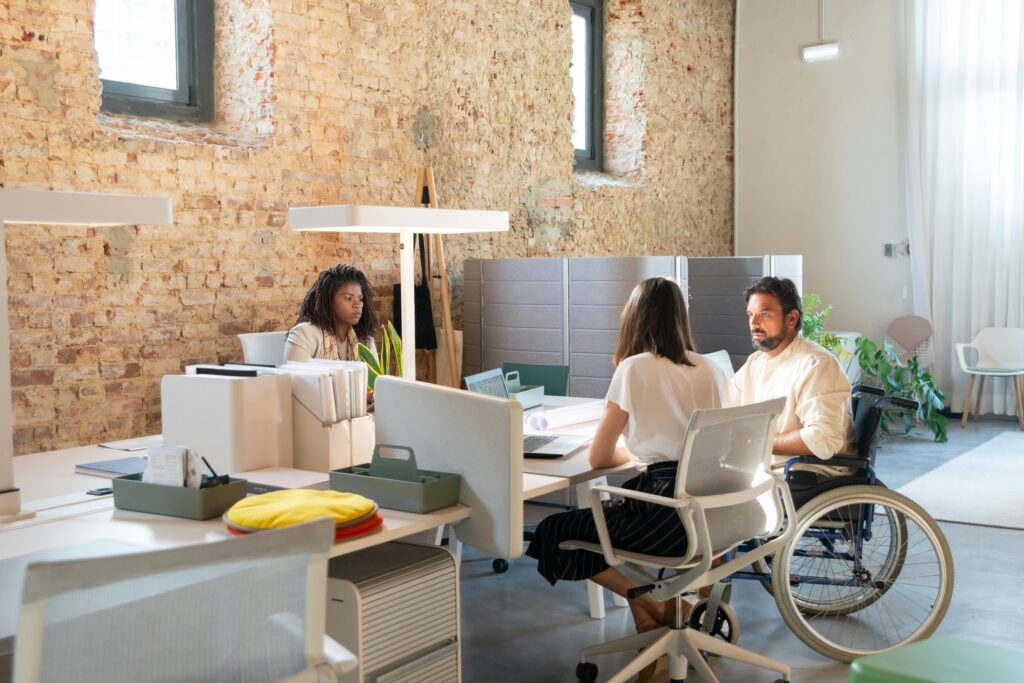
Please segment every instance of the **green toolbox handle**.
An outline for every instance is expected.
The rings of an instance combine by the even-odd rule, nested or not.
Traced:
[[[419,482],[420,478],[413,449],[407,446],[379,443],[375,446],[369,470],[370,476],[412,482]],[[385,449],[396,451],[405,451],[408,456],[403,458],[399,454],[385,455],[381,452]]]

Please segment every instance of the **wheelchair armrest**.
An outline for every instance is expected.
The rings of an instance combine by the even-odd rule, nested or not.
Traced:
[[[884,408],[895,407],[912,410],[917,410],[919,407],[919,403],[910,399],[899,397],[889,396],[878,400],[875,404]]]
[[[868,385],[859,384],[852,387],[851,394],[866,393],[880,396],[884,396],[884,392],[882,389]]]
[[[863,459],[858,457],[834,456],[828,459],[822,459],[815,456],[799,456],[790,459],[786,464],[784,471],[788,474],[792,466],[796,463],[832,466],[847,467],[862,469],[867,466],[867,462]]]

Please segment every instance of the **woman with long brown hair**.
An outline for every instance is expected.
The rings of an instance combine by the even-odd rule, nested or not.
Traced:
[[[360,270],[350,265],[338,264],[320,273],[303,299],[296,324],[289,332],[285,344],[285,360],[303,361],[311,359],[356,360],[356,343],[362,343],[376,352],[374,337],[380,326],[373,305],[373,292],[368,280]]]
[[[624,488],[672,498],[677,467],[690,415],[696,410],[720,407],[725,385],[723,371],[695,351],[683,294],[676,282],[665,278],[651,278],[636,285],[620,317],[620,339],[613,358],[616,368],[606,398],[605,410],[590,448],[589,463],[595,469],[611,467],[634,461],[641,473],[624,484]],[[589,579],[624,597],[633,582],[606,563],[602,555],[580,550],[561,550],[558,543],[572,539],[599,542],[592,514],[587,508],[551,515],[539,524],[527,554],[539,560],[538,571],[550,582]],[[654,555],[683,556],[687,546],[686,533],[675,509],[629,499],[605,503],[605,517],[613,545],[624,550]],[[628,601],[638,633],[669,623],[669,605],[643,596]],[[621,434],[625,436],[625,448],[616,445]]]

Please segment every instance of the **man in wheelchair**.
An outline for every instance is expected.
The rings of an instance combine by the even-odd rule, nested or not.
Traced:
[[[857,453],[851,419],[851,386],[834,355],[817,344],[801,336],[802,306],[795,284],[789,279],[763,277],[744,291],[752,343],[756,350],[733,378],[730,388],[730,402],[735,405],[745,405],[781,397],[787,398],[786,408],[779,421],[779,432],[773,440],[774,464],[781,469],[797,456],[801,461],[791,467],[787,477],[797,505],[832,487],[866,482],[865,464],[853,455]]]

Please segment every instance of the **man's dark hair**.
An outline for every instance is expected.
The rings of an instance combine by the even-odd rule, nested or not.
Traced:
[[[300,308],[297,323],[309,322],[332,334],[335,333],[336,324],[333,311],[334,294],[344,285],[351,282],[359,284],[363,295],[363,310],[361,320],[353,327],[359,342],[366,343],[378,332],[379,324],[373,305],[373,291],[365,275],[358,269],[350,265],[338,264],[320,273],[317,279],[305,296]]]
[[[755,294],[767,294],[775,297],[780,303],[784,316],[795,309],[799,313],[796,328],[798,333],[802,327],[802,302],[795,283],[787,278],[779,278],[771,276],[764,276],[743,291],[745,301],[749,302],[750,297]]]

